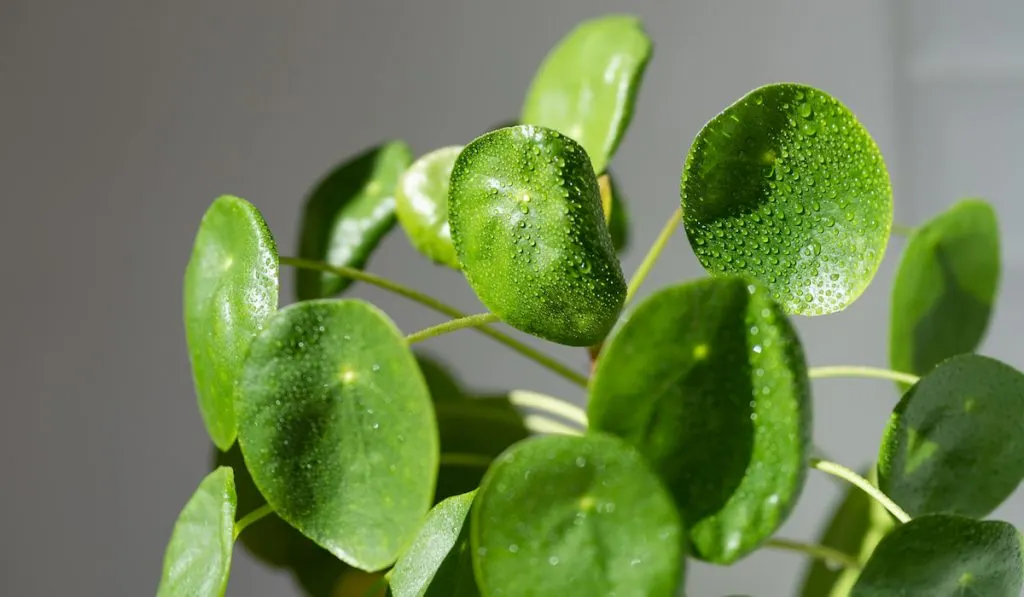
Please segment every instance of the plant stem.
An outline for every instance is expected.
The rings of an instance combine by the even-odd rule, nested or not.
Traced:
[[[861,567],[858,561],[851,556],[841,551],[826,546],[795,541],[787,539],[777,538],[767,539],[764,545],[766,547],[802,553],[817,559],[828,562],[832,562],[854,570],[859,570]]]
[[[885,379],[914,385],[920,378],[916,375],[880,368],[864,366],[829,366],[825,367],[810,367],[809,376],[813,379],[839,377],[859,377]]]
[[[811,467],[844,480],[854,485],[866,493],[884,507],[898,520],[902,523],[910,522],[911,518],[908,514],[887,496],[867,480],[848,468],[833,462],[813,458],[809,461]]]
[[[280,257],[280,263],[298,268],[316,270],[354,279],[379,287],[404,297],[453,318],[461,318],[467,315],[459,310],[426,294],[385,278],[358,269],[346,267],[336,267],[322,262],[290,257]],[[578,385],[585,388],[587,384],[586,377],[551,357],[503,333],[488,327],[475,328],[484,334]]]
[[[891,233],[899,235],[908,238],[915,232],[915,228],[908,226],[903,225],[893,222],[891,228]]]
[[[250,525],[273,513],[273,510],[269,504],[264,504],[264,505],[254,510],[239,520],[234,524],[233,537],[235,539]]]
[[[492,457],[480,454],[466,453],[442,453],[440,456],[440,464],[443,466],[455,466],[470,467],[487,468],[493,459]]]
[[[625,302],[628,304],[644,281],[673,233],[678,226],[681,220],[681,207],[675,210],[666,223],[645,257],[629,282]]]
[[[489,312],[480,314],[470,315],[448,321],[422,330],[408,335],[406,339],[410,345],[427,339],[470,327],[478,327],[499,321],[499,318],[494,314]]]
[[[514,405],[522,407],[536,409],[552,415],[559,416],[585,427],[589,426],[587,416],[583,409],[575,405],[561,399],[527,390],[513,390],[508,394],[509,401]]]
[[[581,431],[577,429],[538,415],[527,415],[523,420],[525,427],[532,432],[544,434],[582,435]]]

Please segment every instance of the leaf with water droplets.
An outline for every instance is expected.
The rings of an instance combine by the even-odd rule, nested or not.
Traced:
[[[451,146],[435,150],[417,159],[399,179],[395,193],[397,217],[411,243],[415,249],[432,260],[456,269],[461,268],[452,242],[448,217],[448,196],[450,175],[455,161],[463,146]]]
[[[639,448],[670,489],[688,527],[695,557],[718,563],[730,563],[749,553],[774,533],[788,515],[803,487],[810,443],[811,407],[808,377],[800,342],[786,315],[761,285],[733,276],[704,279],[662,289],[637,305],[604,347],[592,380],[588,407],[591,427],[622,437]]]
[[[883,257],[892,221],[892,193],[886,167],[876,144],[854,115],[834,97],[811,87],[794,84],[774,84],[755,89],[710,121],[696,137],[685,161],[681,182],[683,221],[689,241],[699,261],[710,274],[741,273],[762,281],[788,312],[805,315],[822,315],[842,310],[859,297],[873,278]]]
[[[613,246],[617,252],[622,252],[627,248],[629,241],[629,235],[630,219],[625,199],[611,172],[607,172],[598,178],[602,205]]]
[[[902,257],[893,286],[890,333],[890,363],[894,370],[922,375],[947,358],[976,350],[985,334],[997,293],[1000,271],[1000,255],[998,221],[993,207],[981,200],[963,200],[917,229],[911,236]]]
[[[1012,525],[997,521],[982,522],[954,515],[927,515],[899,526],[880,542],[851,592],[851,597],[903,597],[916,596],[939,597],[1019,597],[1024,583],[1024,567],[1022,561],[1021,536]]]
[[[416,538],[398,561],[390,574],[390,589],[393,597],[476,597],[480,595],[475,582],[472,563],[468,515],[475,495],[475,491],[445,499],[433,508],[424,522]]]
[[[674,597],[681,578],[684,536],[679,516],[666,489],[635,450],[615,437],[597,433],[585,436],[545,436],[522,441],[498,458],[486,475],[471,513],[471,534],[476,578],[482,594],[510,597],[539,595],[616,595],[620,597]]]
[[[178,517],[169,543],[166,549],[163,565],[163,573],[157,593],[157,597],[211,597],[224,595],[230,571],[236,503],[235,489],[232,470],[226,467],[220,467],[211,473],[203,480]]]
[[[602,173],[619,144],[632,117],[634,105],[646,66],[652,54],[653,46],[638,18],[627,15],[607,15],[582,22],[562,39],[547,56],[533,79],[522,109],[521,122],[555,129],[577,141],[592,159],[594,172]]]
[[[617,319],[625,298],[626,285],[602,211],[596,176],[583,149],[575,142],[553,130],[526,125],[489,132],[470,143],[457,158],[452,174],[449,198],[449,219],[455,247],[468,282],[487,308],[516,329],[556,342],[576,346],[591,346],[601,341]]]
[[[259,211],[249,202],[234,196],[222,196],[215,200],[202,219],[184,278],[184,320],[188,349],[200,412],[212,441],[222,450],[228,449],[236,438],[236,423],[233,404],[246,352],[266,320],[276,311],[278,302],[278,256],[274,240]]]
[[[879,487],[911,515],[943,512],[981,518],[989,513],[1013,493],[1024,477],[1024,381],[1024,374],[998,360],[968,353],[954,357],[941,363],[906,392],[894,410],[882,441],[879,459]]]
[[[385,315],[370,304],[357,300],[314,300],[287,307],[274,316],[252,346],[245,367],[238,401],[239,441],[254,482],[278,516],[348,564],[371,572],[392,564],[400,549],[411,539],[432,501],[439,455],[436,423],[426,384],[401,333]]]
[[[385,235],[393,228],[396,221],[394,192],[397,179],[411,163],[411,153],[406,144],[400,141],[393,141],[371,149],[339,166],[318,183],[307,198],[302,220],[299,241],[299,256],[305,259],[323,261],[335,266],[345,266],[361,269]],[[296,275],[296,292],[300,301],[330,296],[342,292],[352,281],[327,272],[305,269],[299,269]]]

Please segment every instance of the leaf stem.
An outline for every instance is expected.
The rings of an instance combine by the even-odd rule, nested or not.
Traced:
[[[841,551],[822,545],[807,543],[781,538],[772,538],[763,543],[765,547],[802,553],[819,560],[835,563],[854,570],[858,570],[862,567],[855,558]]]
[[[471,315],[455,319],[436,325],[408,335],[406,339],[410,345],[427,339],[470,327],[479,327],[499,321],[498,316],[490,312]]]
[[[663,228],[629,282],[625,302],[628,304],[644,281],[680,222],[682,217],[681,206],[674,211],[665,224]]]
[[[885,379],[914,385],[921,378],[913,374],[894,371],[888,369],[864,366],[827,366],[825,367],[810,367],[809,372],[810,378],[814,379],[838,377],[859,377]]]
[[[267,516],[268,515],[273,513],[271,506],[267,503],[252,511],[239,520],[234,524],[233,537],[235,539],[249,526]]]
[[[531,408],[542,411],[548,414],[562,417],[584,427],[588,427],[588,419],[583,409],[564,400],[535,392],[526,390],[513,390],[508,395],[509,401],[514,405],[527,408]]]
[[[811,467],[849,482],[859,488],[884,507],[898,520],[902,523],[910,522],[911,518],[908,514],[887,496],[867,480],[845,466],[832,462],[815,458],[811,458],[810,463]]]
[[[583,435],[580,430],[538,415],[527,415],[523,420],[524,426],[533,433],[548,434],[575,435]]]
[[[450,317],[461,318],[467,315],[461,311],[428,295],[388,279],[354,268],[333,266],[322,262],[290,257],[280,257],[280,263],[298,268],[316,270],[354,279],[385,289]],[[475,328],[482,333],[574,383],[584,388],[588,385],[586,377],[551,357],[503,333],[488,327]]]
[[[891,233],[899,235],[908,238],[915,232],[915,228],[913,227],[903,225],[893,222],[891,226]]]

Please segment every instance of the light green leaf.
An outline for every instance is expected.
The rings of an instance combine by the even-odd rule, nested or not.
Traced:
[[[634,105],[645,69],[652,53],[652,43],[637,18],[629,15],[608,15],[585,21],[577,26],[554,47],[544,60],[532,82],[523,106],[520,122],[558,130],[578,142],[592,159],[594,172],[602,173],[619,144],[632,117]]]
[[[403,336],[389,319],[372,305],[356,300],[302,302],[279,311],[253,344],[245,368],[237,408],[239,420],[239,441],[253,480],[277,515],[348,564],[367,571],[380,570],[393,562],[401,548],[411,539],[433,496],[438,460],[437,429],[427,387]]]
[[[258,210],[244,199],[223,195],[213,202],[203,217],[185,273],[183,302],[186,337],[199,408],[210,438],[222,450],[228,449],[236,438],[236,423],[233,404],[245,356],[250,344],[269,317],[276,311],[278,302],[278,256],[274,240]]]
[[[969,353],[942,362],[909,390],[895,408],[883,438],[879,459],[879,487],[911,515],[942,512],[980,518],[991,512],[1013,492],[1024,477],[1024,378],[1024,374],[997,360]]]
[[[480,593],[476,586],[472,564],[468,518],[475,491],[449,498],[439,503],[428,515],[416,538],[398,561],[390,574],[390,587],[393,597],[478,597]]]
[[[600,433],[586,436],[548,436],[524,440],[502,455],[487,473],[471,513],[471,532],[476,578],[482,594],[510,597],[545,595],[616,595],[620,597],[674,597],[680,579],[684,537],[681,523],[667,491],[637,452],[620,440]]]
[[[451,146],[435,150],[417,159],[398,181],[396,192],[396,203],[397,217],[411,243],[415,249],[432,260],[456,269],[461,269],[452,241],[448,217],[448,203],[449,181],[453,165],[463,146]]]
[[[755,89],[710,121],[698,134],[685,161],[681,183],[683,222],[691,245],[699,261],[710,274],[741,273],[761,280],[789,313],[818,315],[841,311],[859,297],[875,274],[884,254],[892,219],[892,191],[883,158],[869,134],[846,107],[823,91],[797,84],[774,84]]]
[[[401,141],[393,141],[369,150],[337,167],[314,188],[306,201],[300,232],[299,256],[305,259],[323,261],[335,266],[345,266],[362,269],[373,251],[395,224],[395,187],[399,177],[411,163],[412,157],[409,147]],[[298,300],[306,300],[330,296],[342,292],[352,281],[330,273],[300,268],[296,274]]]
[[[640,450],[669,487],[688,527],[695,557],[719,563],[731,563],[756,548],[783,523],[803,488],[810,444],[811,414],[810,390],[803,353],[795,331],[780,308],[762,286],[734,276],[704,279],[662,289],[637,305],[602,350],[591,384],[589,411],[591,428],[621,436]]]
[[[232,470],[226,467],[220,467],[206,476],[179,515],[165,553],[162,576],[157,593],[157,597],[208,597],[224,595],[229,577],[232,554],[236,501],[235,489]]]

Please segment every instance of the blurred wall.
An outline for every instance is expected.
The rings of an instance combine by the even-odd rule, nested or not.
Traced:
[[[194,401],[181,324],[181,278],[198,221],[211,200],[221,192],[242,195],[262,209],[284,253],[292,253],[302,195],[333,163],[385,138],[406,138],[417,152],[464,141],[516,114],[532,73],[550,46],[580,19],[614,10],[640,14],[657,45],[631,129],[614,164],[634,215],[634,244],[623,265],[631,272],[677,202],[680,167],[691,140],[705,121],[754,86],[787,79],[827,89],[854,110],[880,143],[893,175],[899,221],[912,225],[965,195],[987,196],[1002,211],[1007,257],[1003,299],[985,352],[1024,367],[1019,338],[1024,316],[1012,307],[1024,297],[1024,240],[1011,228],[1024,217],[1019,170],[1024,149],[1024,5],[1014,0],[816,1],[519,0],[515,2],[374,0],[168,2],[0,0],[0,242],[2,270],[0,432],[3,473],[0,483],[0,593],[13,596],[153,594],[173,519],[208,467],[210,449]],[[812,364],[885,364],[890,279],[902,240],[896,238],[874,285],[854,306],[837,316],[798,321]],[[889,383],[833,380],[816,386],[816,441],[834,458],[856,467],[871,461],[895,394]],[[477,334],[461,333],[432,341],[430,349],[456,364],[467,382],[496,389],[522,385],[581,401],[579,391]],[[790,594],[804,563],[794,555],[763,552],[730,569],[691,565],[690,595],[742,593],[771,597]],[[373,259],[370,268],[473,309],[478,303],[458,275],[426,264],[397,230]],[[839,489],[813,472],[801,505],[781,533],[810,539]],[[238,550],[228,594],[253,596],[293,594],[290,578],[263,570]],[[681,234],[677,234],[643,291],[702,274]],[[438,322],[433,313],[361,286],[353,293],[379,303],[407,331]],[[1024,498],[1018,496],[996,514],[1024,527]],[[582,351],[554,347],[553,353],[584,367]],[[284,300],[290,300],[290,274],[286,274]]]

